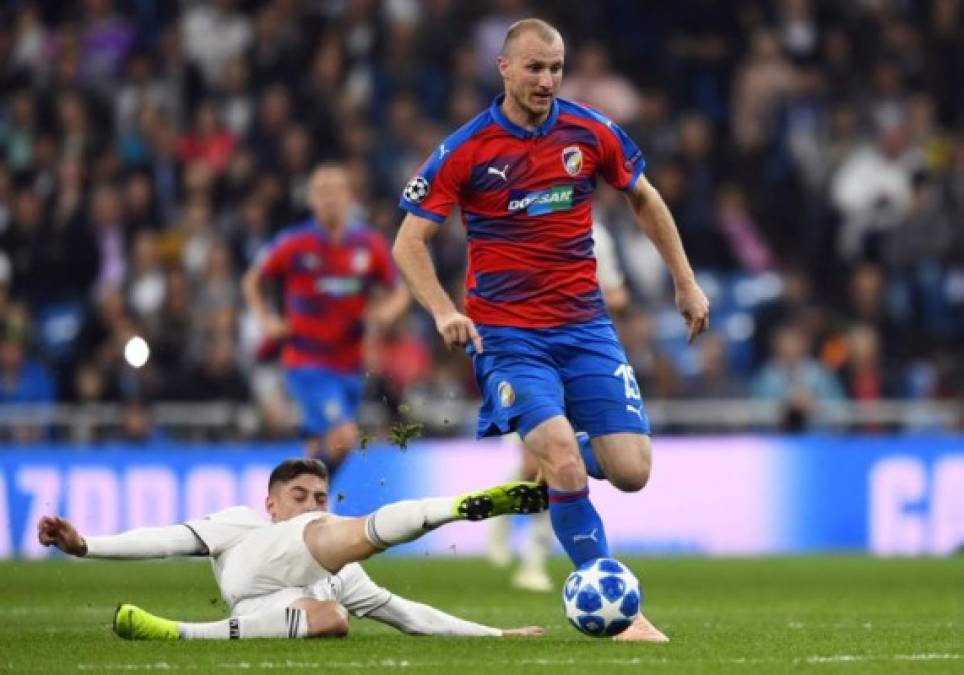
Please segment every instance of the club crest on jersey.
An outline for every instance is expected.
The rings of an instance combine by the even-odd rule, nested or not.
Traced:
[[[501,381],[498,387],[498,391],[500,403],[503,408],[507,408],[513,405],[515,401],[515,393],[510,383],[506,381]]]
[[[567,173],[572,176],[576,176],[582,168],[583,162],[583,158],[581,150],[578,146],[568,146],[562,150],[562,159],[563,165]]]

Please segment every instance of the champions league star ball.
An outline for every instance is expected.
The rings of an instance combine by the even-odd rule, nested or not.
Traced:
[[[417,204],[424,200],[427,196],[429,191],[429,183],[423,176],[417,176],[408,183],[403,191],[403,195],[406,200],[412,203]]]
[[[592,637],[604,637],[616,635],[628,628],[639,612],[642,596],[638,580],[626,566],[614,559],[600,558],[586,563],[571,573],[563,586],[563,602],[568,620],[579,631]]]

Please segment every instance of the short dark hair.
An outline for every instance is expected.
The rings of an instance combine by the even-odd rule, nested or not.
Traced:
[[[329,477],[328,471],[325,465],[321,460],[315,459],[292,458],[283,461],[273,469],[269,477],[268,488],[269,493],[277,484],[283,484],[292,480],[301,475],[308,474],[315,475],[327,482]]]

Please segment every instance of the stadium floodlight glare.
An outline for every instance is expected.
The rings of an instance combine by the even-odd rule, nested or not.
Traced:
[[[132,336],[126,343],[124,349],[124,358],[129,365],[135,368],[139,368],[145,365],[149,358],[150,354],[150,349],[148,344],[144,338],[139,336]]]

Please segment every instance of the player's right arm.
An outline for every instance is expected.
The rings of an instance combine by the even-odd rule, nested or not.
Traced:
[[[285,321],[281,318],[271,305],[264,290],[264,282],[266,277],[282,273],[286,263],[287,252],[283,246],[275,245],[252,263],[243,276],[241,285],[244,299],[253,312],[258,323],[260,325],[266,339],[274,341],[288,336],[289,328]]]
[[[139,528],[115,535],[88,537],[84,538],[70,522],[57,516],[43,516],[38,522],[38,538],[41,544],[56,547],[65,553],[78,557],[118,559],[149,559],[179,556],[207,555],[206,547],[192,531],[184,525],[150,528]]]
[[[438,230],[439,225],[431,220],[410,212],[405,217],[397,235],[392,251],[395,262],[415,298],[433,317],[438,331],[447,347],[462,346],[471,341],[479,354],[483,351],[482,341],[473,321],[458,311],[454,303],[444,289],[439,279],[427,244]]]

